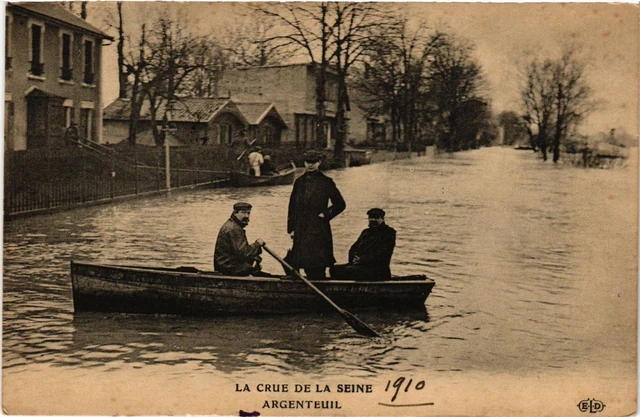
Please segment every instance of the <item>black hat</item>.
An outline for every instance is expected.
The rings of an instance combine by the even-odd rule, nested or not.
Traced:
[[[384,218],[385,216],[385,211],[379,208],[373,208],[367,211],[367,215],[371,218]]]
[[[243,210],[243,211],[247,211],[251,210],[252,207],[251,204],[244,202],[238,202],[234,204],[233,209],[237,212]]]
[[[309,150],[304,153],[303,157],[303,161],[313,163],[321,161],[324,155],[320,152],[315,150]]]

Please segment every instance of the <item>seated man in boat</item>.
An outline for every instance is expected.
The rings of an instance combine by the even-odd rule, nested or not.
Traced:
[[[367,211],[369,227],[363,231],[357,240],[349,250],[349,264],[335,265],[330,268],[331,279],[341,279],[375,281],[382,281],[390,279],[390,261],[395,247],[396,231],[384,223],[385,212],[378,208],[373,208]]]
[[[261,167],[260,169],[261,171],[261,175],[270,176],[277,174],[277,171],[271,160],[271,156],[267,154],[268,155],[264,155],[264,162]]]
[[[214,254],[214,270],[226,275],[241,276],[255,275],[262,276],[270,275],[262,272],[260,264],[261,259],[259,255],[262,251],[262,247],[265,243],[260,237],[253,243],[249,245],[244,228],[248,225],[252,206],[249,203],[239,202],[233,205],[233,212],[230,217],[221,228],[217,237]]]

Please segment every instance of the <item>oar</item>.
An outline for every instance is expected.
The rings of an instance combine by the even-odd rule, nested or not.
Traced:
[[[257,139],[255,139],[249,143],[245,148],[238,158],[237,159],[238,161],[242,158],[249,148],[251,146],[255,143]]]
[[[336,304],[326,295],[285,261],[265,245],[262,247],[272,256],[281,263],[286,270],[293,273],[308,286],[332,306],[352,328],[362,335],[369,337],[379,337],[381,336],[377,333],[366,324],[349,312],[343,309]]]

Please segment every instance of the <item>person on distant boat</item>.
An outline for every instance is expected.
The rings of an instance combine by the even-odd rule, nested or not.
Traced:
[[[260,237],[253,243],[249,245],[244,228],[248,225],[252,206],[249,203],[239,202],[233,205],[233,212],[230,217],[222,226],[217,237],[214,254],[214,270],[226,275],[241,276],[256,275],[261,276],[270,275],[261,272],[261,259],[259,255],[262,251],[262,247],[265,243]]]
[[[395,247],[396,231],[385,223],[385,211],[379,208],[373,208],[367,211],[369,227],[363,231],[357,240],[349,250],[349,264],[334,265],[330,269],[331,279],[341,279],[375,281],[382,281],[390,279],[390,261]]]
[[[277,171],[271,160],[271,156],[267,154],[265,155],[264,156],[264,162],[260,168],[261,170],[261,175],[267,176],[271,176],[277,174]]]
[[[330,221],[345,210],[346,204],[334,181],[319,171],[322,155],[319,151],[311,150],[304,153],[305,173],[295,181],[289,203],[287,231],[293,239],[293,246],[286,259],[293,267],[303,269],[309,279],[325,279],[326,268],[334,264],[332,233],[330,225]]]
[[[248,155],[248,159],[250,167],[250,174],[257,177],[261,176],[261,165],[265,163],[263,156],[261,152],[261,146],[256,146],[252,152]]]

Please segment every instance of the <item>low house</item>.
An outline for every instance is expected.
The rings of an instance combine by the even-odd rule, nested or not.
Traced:
[[[114,41],[112,38],[63,7],[62,3],[32,2],[7,3],[5,25],[5,81],[4,134],[6,150],[22,150],[60,145],[66,129],[74,123],[79,125],[79,135],[83,139],[100,143],[102,128],[101,48],[104,41]]]
[[[238,108],[248,122],[248,140],[252,141],[255,140],[257,144],[272,147],[277,147],[280,145],[283,131],[288,128],[282,117],[277,111],[274,103],[236,103]]]
[[[236,138],[244,136],[249,123],[236,104],[229,99],[209,98],[181,98],[175,102],[172,119],[176,129],[174,135],[182,144],[231,144]],[[129,99],[118,98],[104,109],[104,135],[106,143],[118,143],[128,138],[131,109],[131,103]],[[148,101],[144,101],[142,107],[138,124],[137,131],[141,133],[152,128],[152,122],[150,105]],[[163,102],[156,111],[157,129],[161,127],[161,122],[166,112],[166,102]]]

